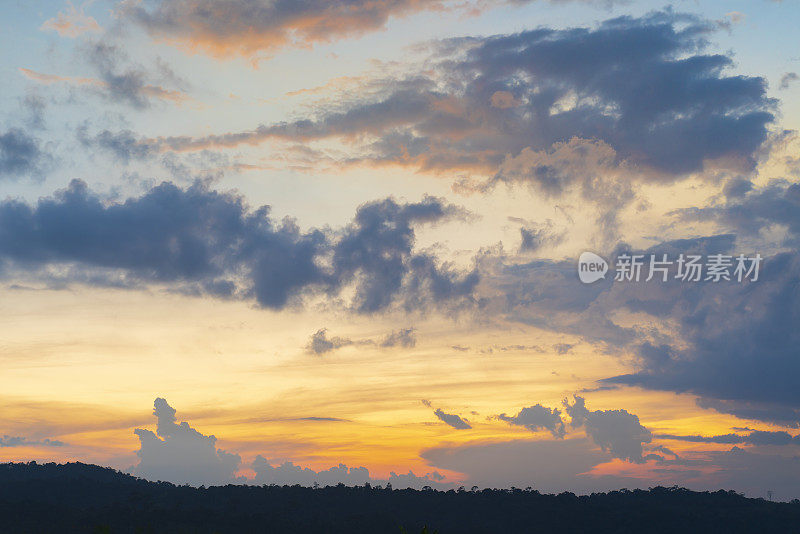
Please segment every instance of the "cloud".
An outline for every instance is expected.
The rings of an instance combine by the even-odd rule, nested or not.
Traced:
[[[556,246],[564,241],[568,232],[555,230],[553,222],[549,219],[543,224],[534,223],[518,217],[508,217],[509,222],[521,224],[520,230],[521,242],[519,249],[519,254],[538,252],[541,248]]]
[[[48,157],[46,153],[41,150],[39,140],[31,136],[20,128],[11,128],[0,134],[0,177],[9,176],[39,174]]]
[[[436,409],[434,413],[439,420],[452,427],[459,430],[471,429],[472,427],[467,420],[463,419],[459,416],[455,414],[449,414],[445,412],[440,409]]]
[[[672,214],[682,221],[691,222],[700,221],[713,223],[727,231],[735,232],[740,236],[763,240],[762,232],[777,227],[785,228],[787,232],[784,244],[797,248],[800,243],[800,215],[797,210],[800,206],[800,184],[790,182],[786,180],[776,179],[759,188],[754,188],[751,182],[744,180],[733,181],[726,185],[727,198],[724,203],[700,208],[695,207],[675,210]]]
[[[617,410],[599,410],[591,411],[586,408],[584,397],[574,396],[574,401],[571,406],[565,398],[564,403],[565,411],[571,418],[571,426],[575,428],[580,427],[584,428],[588,437],[613,457],[636,463],[642,463],[648,459],[643,454],[643,445],[652,442],[652,433],[639,422],[639,417],[623,409]],[[662,457],[653,455],[659,459]]]
[[[384,338],[380,343],[380,347],[389,347],[400,346],[406,348],[413,348],[416,344],[415,328],[410,327],[408,328],[404,328],[397,331],[393,331]]]
[[[737,444],[747,444],[759,446],[768,445],[775,445],[779,446],[788,445],[800,445],[800,435],[792,435],[784,431],[752,431],[745,435],[735,434],[715,435],[711,436],[689,435],[659,434],[654,437],[658,439],[668,439],[696,443]]]
[[[186,422],[176,423],[176,411],[164,398],[156,398],[153,415],[158,419],[156,433],[143,429],[134,430],[140,442],[138,454],[140,461],[133,469],[133,474],[151,480],[163,480],[179,484],[202,485],[221,485],[231,483],[294,485],[312,486],[316,483],[323,486],[341,484],[347,485],[382,484],[391,483],[395,489],[410,488],[422,489],[423,485],[447,489],[452,484],[442,483],[444,477],[435,471],[419,477],[412,472],[399,475],[393,472],[388,479],[374,479],[365,467],[348,467],[344,464],[318,471],[296,465],[290,460],[274,466],[262,455],[257,455],[250,466],[255,472],[255,477],[251,479],[235,475],[242,464],[240,455],[216,449],[216,437],[205,435],[193,428]],[[328,420],[331,418],[310,418]]]
[[[696,17],[662,10],[640,18],[620,17],[605,21],[594,28],[538,29],[507,35],[441,41],[431,60],[433,73],[386,80],[376,96],[332,109],[316,108],[313,118],[262,126],[250,131],[215,135],[202,138],[176,137],[145,140],[169,151],[256,144],[272,138],[309,142],[325,138],[366,139],[352,160],[376,164],[393,163],[433,172],[469,171],[491,178],[487,185],[498,182],[528,183],[554,195],[572,184],[597,183],[593,177],[569,172],[572,167],[635,169],[628,178],[668,181],[702,170],[709,163],[741,169],[752,169],[773,117],[774,102],[767,97],[764,78],[725,74],[733,64],[731,57],[703,53],[708,34],[719,26]],[[596,187],[585,186],[586,195],[603,191]]]
[[[88,129],[85,125],[78,128],[76,134],[79,142],[85,147],[90,147],[94,146],[109,152],[119,160],[126,164],[132,160],[137,160],[146,159],[156,154],[156,152],[152,146],[139,143],[136,138],[134,132],[127,130],[116,132],[104,130],[91,137],[88,133]]]
[[[74,38],[88,32],[98,32],[102,29],[96,20],[92,16],[88,15],[84,12],[84,7],[76,8],[71,2],[67,2],[67,10],[58,12],[56,17],[51,18],[44,22],[40,29],[55,31],[62,37]]]
[[[438,446],[423,451],[420,455],[434,467],[463,473],[466,477],[464,484],[488,487],[531,486],[542,492],[557,492],[568,491],[580,494],[629,488],[646,488],[658,485],[677,485],[700,491],[714,491],[724,488],[742,492],[754,497],[765,497],[767,490],[774,490],[775,498],[787,501],[799,495],[800,459],[796,456],[769,454],[734,447],[727,451],[706,451],[688,452],[683,457],[660,461],[655,468],[636,474],[606,474],[594,468],[607,462],[607,456],[595,448],[588,438],[540,441],[520,440],[491,443],[478,443]],[[652,447],[673,457],[664,447]]]
[[[64,442],[47,438],[39,440],[32,440],[25,437],[3,435],[5,436],[0,437],[0,448],[21,447],[62,447],[66,445]]]
[[[181,484],[201,485],[224,484],[234,481],[234,474],[239,468],[241,460],[238,454],[232,454],[216,448],[216,439],[213,435],[207,436],[194,429],[186,422],[176,423],[176,411],[162,398],[156,398],[153,415],[157,418],[157,429],[155,433],[145,429],[136,429],[135,433],[140,441],[140,448],[137,454],[141,461],[132,469],[135,475],[152,480],[163,480]]]
[[[467,299],[471,296],[479,280],[479,274],[475,270],[459,278],[448,265],[438,265],[432,256],[422,253],[414,254],[412,250],[414,239],[413,225],[463,217],[463,211],[436,198],[426,196],[420,203],[401,205],[391,199],[369,203],[358,208],[354,221],[344,231],[343,235],[334,248],[332,262],[337,285],[356,282],[354,303],[357,310],[364,313],[371,313],[387,307],[405,287],[404,306],[408,309],[420,309],[431,303]]]
[[[313,295],[336,296],[347,288],[355,295],[349,306],[361,313],[375,313],[397,305],[409,310],[469,304],[479,277],[476,271],[462,273],[426,254],[414,252],[415,226],[439,222],[460,216],[460,209],[430,196],[417,203],[399,203],[392,198],[360,205],[353,222],[339,231],[312,229],[303,233],[294,220],[286,218],[279,223],[270,218],[268,205],[252,211],[238,195],[214,191],[201,181],[183,189],[165,181],[138,197],[119,202],[105,202],[82,182],[74,179],[67,188],[33,206],[14,200],[0,201],[0,263],[6,277],[22,276],[55,284],[81,283],[127,287],[137,287],[155,284],[188,294],[251,300],[266,308],[279,309]]]
[[[484,255],[478,262],[482,275],[495,294],[481,309],[504,315],[509,320],[576,336],[620,357],[632,357],[633,371],[599,381],[600,386],[624,385],[696,395],[699,406],[742,417],[791,426],[800,425],[800,399],[792,379],[798,372],[796,323],[800,318],[796,282],[800,272],[800,256],[797,251],[800,222],[797,216],[797,187],[788,183],[771,183],[761,187],[746,187],[708,207],[677,211],[676,218],[716,223],[721,234],[663,242],[644,250],[635,250],[623,243],[605,255],[612,266],[621,252],[658,256],[666,253],[674,261],[679,254],[753,256],[759,251],[750,247],[765,246],[764,232],[782,230],[780,239],[786,252],[763,254],[758,281],[685,283],[675,279],[675,264],[666,282],[625,283],[603,280],[590,286],[579,284],[572,261],[539,260],[525,263],[506,259],[501,253]],[[737,245],[740,238],[746,245]]]
[[[583,428],[587,436],[605,452],[612,456],[629,462],[642,463],[649,459],[664,459],[658,455],[644,455],[643,446],[652,442],[652,433],[641,424],[637,416],[624,410],[589,411],[586,407],[584,398],[576,395],[571,405],[566,398],[563,403],[566,413],[571,418],[570,426],[575,429]],[[496,418],[514,425],[522,426],[533,432],[548,430],[556,438],[563,439],[567,432],[559,408],[551,409],[538,404],[523,409],[515,416],[511,417],[503,413]]]
[[[100,96],[106,100],[131,106],[140,109],[148,107],[154,101],[170,102],[178,104],[188,101],[189,97],[183,88],[187,83],[173,72],[171,68],[161,59],[157,57],[149,67],[131,61],[125,49],[105,39],[94,41],[82,41],[78,48],[80,56],[96,73],[96,77],[81,77],[44,73],[20,66],[19,71],[28,79],[44,85],[63,84]],[[164,87],[164,85],[179,86],[172,89]],[[139,152],[138,157],[144,157],[143,153]]]
[[[312,335],[307,346],[307,350],[311,353],[319,355],[330,352],[339,348],[353,344],[352,340],[345,338],[338,337],[328,338],[327,333],[327,329],[323,328]]]
[[[788,72],[783,74],[780,80],[779,89],[783,90],[788,89],[791,85],[793,83],[800,79],[800,75],[794,72]]]
[[[522,426],[533,432],[541,430],[548,430],[557,438],[563,438],[566,432],[564,423],[562,419],[560,410],[556,408],[552,409],[545,407],[539,404],[533,406],[522,408],[520,412],[515,416],[508,416],[504,413],[496,417],[501,420],[513,425]]]
[[[466,475],[465,486],[474,485],[485,487],[505,487],[514,486],[522,488],[530,486],[542,492],[556,492],[569,491],[581,493],[644,485],[648,482],[622,477],[599,477],[590,473],[593,467],[607,460],[607,456],[597,449],[586,439],[539,440],[519,440],[490,443],[473,443],[465,445],[446,445],[428,448],[419,455],[431,465],[441,469],[459,472]]]
[[[256,475],[249,483],[259,485],[263,484],[312,486],[316,484],[323,486],[331,486],[341,484],[352,486],[363,485],[367,483],[374,485],[382,485],[391,484],[394,489],[403,489],[408,488],[421,489],[425,486],[429,486],[444,489],[451,487],[451,484],[444,484],[440,481],[444,478],[437,472],[429,473],[423,476],[417,476],[411,471],[406,474],[397,474],[391,471],[389,479],[380,479],[372,478],[367,467],[349,467],[343,464],[324,470],[316,471],[310,468],[299,466],[290,461],[284,462],[273,466],[269,461],[259,454],[253,462],[251,466]]]
[[[383,348],[389,348],[397,346],[408,348],[414,347],[416,343],[415,328],[411,327],[394,331],[379,339],[371,339],[367,338],[355,340],[336,336],[331,338],[327,334],[327,329],[323,328],[312,335],[306,347],[308,352],[314,354],[324,354],[343,347],[352,345],[361,346],[377,346]]]
[[[105,73],[106,79],[67,76],[42,73],[30,69],[19,67],[20,72],[29,79],[45,85],[63,83],[71,86],[87,88],[111,100],[129,104],[139,108],[148,107],[151,98],[178,103],[183,102],[189,98],[184,92],[177,90],[171,90],[155,85],[146,84],[144,80],[145,76],[144,71],[132,71],[119,75]],[[144,157],[141,152],[138,157]]]
[[[793,408],[782,403],[718,399],[703,397],[699,397],[696,402],[699,407],[714,410],[721,413],[730,414],[742,419],[753,420],[758,420],[783,426],[794,428],[800,427],[800,409]]]
[[[145,28],[154,37],[179,44],[192,51],[200,51],[216,57],[240,55],[247,56],[288,46],[305,46],[375,31],[383,27],[391,16],[402,16],[422,9],[441,8],[445,2],[417,0],[391,0],[380,2],[357,1],[346,4],[332,3],[320,0],[298,3],[264,2],[248,0],[187,0],[169,1],[160,0],[150,3],[151,8],[135,2],[122,11],[128,18]]]
[[[800,399],[792,378],[800,371],[795,355],[798,341],[795,326],[800,317],[797,295],[796,279],[800,274],[800,257],[797,252],[787,252],[764,258],[758,281],[746,283],[731,282],[723,284],[703,283],[652,299],[679,329],[676,336],[663,343],[642,343],[636,350],[639,371],[607,379],[607,383],[627,384],[653,389],[693,393],[706,400],[702,405],[743,416],[775,421],[791,417],[793,425],[798,423]]]
[[[238,56],[250,57],[260,53],[269,54],[283,47],[306,47],[347,38],[357,37],[383,29],[391,18],[399,18],[423,11],[440,11],[457,9],[474,14],[477,10],[507,3],[521,5],[531,0],[522,0],[454,3],[446,0],[387,0],[376,2],[365,0],[354,0],[345,4],[320,0],[301,2],[271,2],[248,0],[156,0],[147,4],[132,2],[122,8],[123,15],[146,29],[154,38],[178,45],[191,52],[200,52],[219,58]],[[550,0],[556,3],[566,0]],[[610,4],[605,1],[597,3]]]
[[[100,77],[99,83],[93,85],[102,89],[102,94],[111,101],[125,103],[137,108],[144,108],[149,106],[151,99],[167,100],[178,103],[182,102],[188,98],[184,91],[178,90],[170,90],[154,84],[150,83],[150,79],[155,77],[163,81],[185,83],[177,77],[163,61],[157,60],[155,69],[147,69],[140,65],[131,63],[125,51],[119,47],[106,41],[101,40],[88,43],[84,46],[83,51],[87,61],[97,72]]]

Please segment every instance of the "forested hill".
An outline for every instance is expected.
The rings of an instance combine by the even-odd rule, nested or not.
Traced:
[[[618,491],[587,496],[541,494],[531,490],[433,491],[397,490],[375,487],[332,487],[320,488],[235,485],[201,488],[145,481],[110,469],[78,463],[62,464],[0,464],[0,533],[76,532],[257,533],[402,533],[417,534],[425,529],[442,534],[564,532],[618,533],[629,532],[796,532],[800,523],[800,502],[778,503],[743,497],[733,492],[694,492],[678,488],[654,488],[648,491]]]

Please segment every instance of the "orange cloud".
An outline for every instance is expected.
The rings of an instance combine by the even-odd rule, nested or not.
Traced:
[[[37,72],[31,69],[20,67],[19,71],[28,78],[37,82],[48,85],[58,83],[65,83],[70,85],[83,86],[90,86],[102,89],[108,88],[107,82],[94,78],[64,76]],[[147,85],[141,88],[142,95],[149,97],[180,103],[185,101],[189,98],[185,93],[181,91],[165,89],[159,86]]]
[[[192,52],[202,52],[217,58],[240,56],[250,57],[260,52],[270,52],[286,46],[309,47],[315,44],[350,37],[355,37],[384,28],[389,19],[427,10],[442,10],[448,8],[444,0],[362,0],[344,3],[321,0],[299,3],[252,2],[239,0],[175,0],[160,2],[150,10],[134,3],[123,7],[123,14],[143,26],[156,38]]]
[[[47,30],[56,31],[60,36],[74,38],[86,32],[98,32],[102,29],[96,19],[84,13],[83,8],[77,9],[72,3],[68,3],[67,11],[59,12],[57,16],[47,20],[43,24],[40,29]]]

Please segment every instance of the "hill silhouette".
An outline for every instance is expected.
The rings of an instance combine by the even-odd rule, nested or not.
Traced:
[[[0,532],[195,533],[269,532],[281,533],[406,533],[435,532],[439,534],[557,532],[623,533],[628,532],[765,532],[794,531],[800,523],[800,501],[781,503],[744,497],[732,491],[696,492],[676,487],[629,491],[625,490],[581,496],[570,493],[544,494],[528,489],[466,491],[402,490],[369,486],[312,488],[297,486],[252,486],[234,485],[198,488],[144,480],[107,468],[79,463],[60,464],[0,463]]]

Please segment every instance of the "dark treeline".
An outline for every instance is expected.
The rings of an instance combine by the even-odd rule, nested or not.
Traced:
[[[420,533],[424,530],[441,534],[556,532],[624,533],[629,532],[789,532],[800,529],[800,502],[778,503],[744,497],[732,491],[694,492],[685,489],[657,487],[649,490],[619,491],[580,496],[569,493],[550,495],[531,490],[432,491],[398,490],[376,487],[332,487],[320,488],[234,485],[200,488],[146,481],[106,468],[78,463],[62,464],[0,464],[0,533],[76,532],[119,533],[135,532],[202,533],[264,532],[287,533]]]

